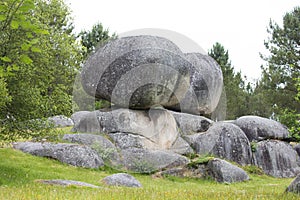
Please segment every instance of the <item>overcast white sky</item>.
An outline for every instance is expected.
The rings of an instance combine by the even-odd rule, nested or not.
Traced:
[[[259,56],[259,52],[266,53],[264,46],[264,41],[268,36],[266,29],[271,18],[281,25],[283,16],[286,12],[290,12],[294,7],[300,6],[300,0],[232,0],[164,0],[83,0],[66,0],[73,12],[75,27],[76,31],[86,30],[90,30],[92,26],[98,22],[101,22],[105,28],[109,28],[110,31],[119,34],[137,29],[148,28],[156,28],[172,30],[182,34],[188,37],[194,41],[206,51],[211,48],[215,42],[220,42],[229,52],[230,59],[237,72],[241,70],[244,75],[251,81],[260,77],[260,65],[264,64]]]

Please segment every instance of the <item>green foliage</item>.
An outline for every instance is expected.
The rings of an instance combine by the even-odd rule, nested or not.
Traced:
[[[296,111],[291,111],[287,109],[285,109],[279,116],[279,121],[284,124],[288,127],[289,127],[289,131],[290,133],[289,137],[291,141],[300,142],[300,114],[295,112]]]
[[[94,25],[90,31],[83,31],[77,36],[80,37],[82,46],[84,46],[86,49],[85,56],[86,58],[89,54],[94,52],[97,47],[102,45],[109,40],[112,39],[116,38],[116,34],[110,35],[108,29],[104,29],[102,24],[100,23],[98,23]]]
[[[252,142],[250,143],[251,149],[252,152],[256,152],[257,148],[257,142]]]
[[[41,139],[50,134],[53,133],[53,125],[49,123],[46,119],[33,120],[23,121],[18,121],[14,119],[10,118],[8,118],[0,122],[1,127],[0,132],[0,147],[4,146],[10,142],[22,139],[28,139],[26,140],[35,139]]]
[[[263,175],[265,174],[262,169],[256,166],[252,165],[247,165],[249,166],[243,166],[242,169],[244,169],[246,172],[250,174]]]
[[[240,72],[235,73],[233,68],[229,59],[229,52],[219,43],[215,43],[208,54],[220,65],[223,75],[223,83],[225,88],[226,96],[226,119],[235,119],[241,116],[249,114],[249,97],[251,90],[250,84],[246,85],[244,81]]]
[[[210,160],[214,159],[214,156],[207,154],[205,155],[200,155],[194,156],[196,157],[192,156],[193,157],[195,157],[192,160],[188,165],[189,167],[194,168],[198,168],[198,165],[205,164],[207,164]]]
[[[24,123],[24,120],[34,124],[29,127],[34,127],[36,122],[30,119],[44,118],[59,114],[70,115],[72,111],[72,89],[74,80],[82,62],[82,48],[72,33],[73,27],[70,21],[70,13],[68,8],[62,0],[54,0],[50,1],[42,0],[5,0],[0,3],[0,73],[0,94],[9,96],[0,100],[0,118],[4,127],[0,129],[1,134],[9,136],[12,133],[6,131],[9,130],[17,134],[19,128],[15,125]],[[28,129],[21,130],[20,135],[24,136]],[[15,132],[11,129],[15,127]],[[5,119],[14,119],[12,120],[3,120]]]

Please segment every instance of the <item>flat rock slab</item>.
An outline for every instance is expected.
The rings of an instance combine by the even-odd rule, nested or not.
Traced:
[[[186,165],[189,161],[186,157],[170,152],[166,151],[154,150],[150,150],[134,148],[130,148],[132,149],[126,149],[121,151],[121,155],[123,160],[123,166],[128,170],[140,173],[151,173],[162,169]]]
[[[14,143],[14,148],[33,155],[42,157],[46,157],[58,160],[61,162],[75,166],[79,167],[90,168],[97,168],[103,166],[104,164],[103,160],[99,157],[97,153],[89,147],[76,144],[62,144],[44,143],[24,142]]]
[[[246,172],[242,169],[226,161],[219,159],[215,158],[215,159],[209,161],[207,165],[207,168],[209,176],[210,176],[218,182],[226,183],[230,183],[237,182],[245,181],[249,180],[249,177]]]
[[[145,140],[142,140],[144,146],[149,149],[170,149],[177,139],[179,135],[176,122],[172,114],[170,114],[167,110],[160,108],[154,108],[147,111],[141,110],[122,109],[118,109],[106,112],[99,111],[95,111],[90,113],[83,116],[83,119],[80,120],[79,124],[75,124],[74,129],[79,132],[84,132],[95,131],[105,133],[127,133],[138,136],[142,136]]]
[[[36,180],[36,182],[40,182],[40,183],[52,185],[65,186],[77,186],[84,187],[97,188],[101,188],[101,187],[91,184],[83,182],[78,181],[70,180],[54,179],[56,180]]]
[[[241,165],[246,165],[252,163],[252,156],[251,147],[247,137],[243,131],[237,126],[233,124],[225,122],[216,122],[218,123],[213,123],[209,129],[205,133],[201,133],[192,135],[186,135],[184,138],[198,154],[203,155],[211,154],[221,158],[236,162]]]
[[[119,174],[114,174],[110,176],[105,177],[105,178],[101,181],[107,185],[116,186],[133,187],[142,187],[142,184],[132,176],[128,174],[124,173],[117,173]]]
[[[270,139],[278,139],[280,140],[287,139],[289,135],[290,134],[288,130],[285,126],[278,122],[273,120],[261,117],[255,116],[243,116],[234,121],[234,123],[238,126],[244,131],[250,142],[255,141],[260,141]]]
[[[300,172],[299,163],[299,157],[296,151],[292,147],[291,145],[287,143],[282,141],[272,140],[262,141],[257,143],[255,152],[253,155],[254,160],[254,164],[263,169],[266,174],[276,177],[284,178],[289,177],[294,177]]]

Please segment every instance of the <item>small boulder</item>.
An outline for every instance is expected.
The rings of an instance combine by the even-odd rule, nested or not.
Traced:
[[[257,143],[255,151],[253,155],[254,159],[254,164],[259,167],[262,168],[265,173],[272,176],[277,177],[285,178],[286,177],[294,177],[300,172],[299,163],[299,157],[296,151],[292,147],[291,145],[287,143],[282,141],[272,140],[262,141]]]
[[[242,169],[234,165],[233,165],[226,161],[216,158],[211,160],[210,160],[207,165],[208,175],[218,182],[225,183],[229,183],[245,181],[249,180],[249,177],[246,172]]]
[[[204,133],[200,133],[192,135],[188,135],[184,137],[184,138],[198,154],[202,155],[209,154],[235,162],[241,165],[251,164],[252,156],[251,147],[247,137],[241,129],[237,126],[233,124],[225,122],[216,122],[218,123],[213,123],[211,127]]]
[[[63,163],[69,164],[75,166],[87,168],[97,168],[103,166],[104,164],[103,160],[99,157],[97,153],[89,147],[75,144],[61,144],[45,143],[23,142],[19,142],[14,144],[14,148],[33,155],[37,156],[50,158],[58,160]]]
[[[189,114],[171,111],[169,111],[174,117],[176,121],[181,134],[184,135],[189,135],[197,133],[199,133],[207,131],[213,121],[209,119],[202,116]]]
[[[117,173],[119,174],[115,174],[105,177],[106,178],[102,179],[102,182],[106,184],[106,185],[115,186],[135,187],[142,187],[142,184],[132,176],[128,174],[124,173]]]
[[[189,161],[187,158],[177,154],[170,152],[166,151],[154,150],[150,150],[134,148],[129,148],[131,149],[126,149],[121,151],[121,153],[123,160],[123,166],[128,170],[129,170],[140,173],[150,173],[163,169],[173,167],[186,165]]]
[[[298,194],[300,194],[300,174],[297,175],[297,176],[288,187],[287,186],[286,192],[290,192]]]
[[[285,126],[278,122],[273,120],[261,117],[255,116],[245,116],[238,118],[234,123],[238,126],[244,131],[250,142],[254,141],[258,141],[270,139],[280,139],[278,140],[288,139],[289,133],[288,129]]]
[[[50,117],[49,116],[48,121],[54,125],[54,127],[66,127],[73,126],[74,124],[73,120],[65,116],[61,115],[57,115],[57,116]]]

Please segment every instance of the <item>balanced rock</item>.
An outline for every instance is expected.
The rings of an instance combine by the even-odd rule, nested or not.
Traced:
[[[214,159],[209,161],[207,165],[208,175],[210,176],[218,182],[228,183],[239,182],[249,180],[249,177],[246,172],[242,169],[234,165],[233,165],[226,161],[216,158]]]
[[[254,164],[263,169],[266,174],[276,177],[294,177],[300,172],[299,163],[299,157],[296,151],[292,147],[291,145],[287,143],[282,141],[272,140],[262,141],[257,143],[255,151],[253,155],[254,159]]]
[[[237,126],[238,126],[244,131],[250,142],[255,141],[259,141],[269,139],[287,139],[289,135],[289,131],[288,131],[287,127],[276,121],[261,117],[255,116],[244,116],[239,118],[234,122]]]
[[[155,105],[170,106],[177,104],[183,97],[189,88],[190,80],[189,71],[191,64],[184,56],[176,45],[163,37],[145,36],[135,36],[119,38],[108,42],[107,44],[97,50],[86,62],[81,73],[83,87],[88,94],[95,97],[107,100],[120,107],[140,109],[148,109]]]
[[[58,143],[60,144],[45,143],[23,142],[18,143],[14,144],[14,148],[33,155],[38,156],[50,158],[58,160],[61,162],[75,166],[87,168],[96,168],[100,167],[104,165],[103,161],[97,154],[97,153],[87,146],[83,146],[76,144],[64,144]]]
[[[187,92],[182,100],[175,106],[168,107],[171,109],[180,110],[185,113],[200,114],[208,114],[213,112],[217,106],[219,102],[222,93],[223,85],[223,77],[222,72],[220,67],[214,59],[207,55],[203,55],[199,53],[186,53],[185,58],[193,65],[190,69],[190,86]]]
[[[102,179],[102,182],[106,184],[106,185],[117,186],[134,187],[142,187],[141,183],[132,176],[128,174],[124,173],[117,173],[119,174],[115,174],[105,177],[106,178]]]
[[[246,136],[242,130],[237,126],[233,124],[226,122],[216,122],[218,123],[213,123],[211,127],[204,133],[200,133],[192,135],[188,135],[183,138],[195,149],[196,153],[203,155],[208,154],[212,154],[221,158],[227,159],[228,160],[233,161],[241,165],[251,164],[252,155],[251,148],[250,144]]]

